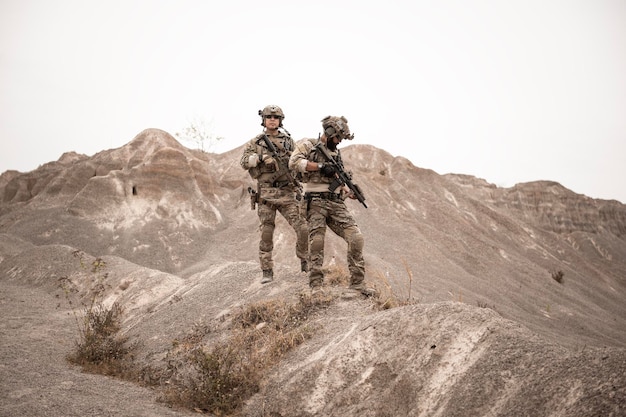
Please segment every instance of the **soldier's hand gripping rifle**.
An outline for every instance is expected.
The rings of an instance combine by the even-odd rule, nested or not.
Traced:
[[[301,201],[302,195],[302,188],[300,184],[294,177],[289,169],[285,164],[283,160],[279,156],[278,151],[275,146],[271,141],[266,134],[263,134],[262,138],[277,164],[279,173],[286,174],[289,180],[294,187],[296,192],[296,199]]]
[[[321,142],[316,145],[316,147],[322,154],[326,160],[334,169],[336,173],[336,179],[329,185],[329,191],[334,192],[339,186],[346,185],[358,200],[366,209],[365,198],[360,188],[352,182],[351,177],[348,173],[346,173],[342,165],[336,161],[328,151],[326,147]]]

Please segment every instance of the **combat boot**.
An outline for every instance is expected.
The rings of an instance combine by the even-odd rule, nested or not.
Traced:
[[[358,282],[360,283],[355,283],[351,284],[348,288],[352,290],[360,292],[363,296],[368,297],[374,297],[378,295],[378,293],[376,289],[372,288],[366,286],[364,282]]]
[[[312,281],[309,284],[311,290],[311,294],[312,296],[321,295],[323,294],[323,289],[322,285],[323,281],[322,279],[316,279]]]
[[[261,282],[263,284],[268,283],[273,281],[273,270],[271,269],[267,269],[269,270],[263,270],[263,276]]]

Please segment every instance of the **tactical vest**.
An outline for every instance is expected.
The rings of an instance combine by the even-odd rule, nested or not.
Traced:
[[[323,183],[330,184],[334,179],[322,175],[320,171],[316,170],[317,171],[308,171],[302,174],[302,181],[306,183],[308,182],[315,183]],[[307,160],[312,162],[321,163],[327,163],[327,161],[322,153],[318,151],[315,147],[313,147],[307,156]],[[329,151],[330,154],[336,162],[340,165],[343,170],[344,168],[339,149],[334,150],[336,151]],[[315,146],[319,143],[319,139],[311,139],[310,142]]]
[[[255,178],[260,182],[269,183],[273,183],[277,181],[290,181],[285,172],[281,173],[278,167],[268,166],[262,163],[258,165],[250,169],[250,175]],[[276,147],[280,161],[285,167],[288,166],[289,158],[293,150],[292,143],[287,136],[280,132],[273,140],[268,134],[268,137]],[[275,158],[267,147],[263,139],[263,135],[261,133],[255,141],[256,145],[256,152],[261,159],[263,155],[266,155]]]

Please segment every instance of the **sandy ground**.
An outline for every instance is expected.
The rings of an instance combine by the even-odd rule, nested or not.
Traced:
[[[53,296],[38,288],[26,287],[3,281],[0,297],[0,372],[0,417],[32,417],[47,416],[51,417],[122,416],[171,416],[198,415],[182,411],[176,411],[157,403],[155,392],[132,383],[99,375],[83,373],[80,368],[67,362],[65,357],[72,348],[77,332],[73,315]]]

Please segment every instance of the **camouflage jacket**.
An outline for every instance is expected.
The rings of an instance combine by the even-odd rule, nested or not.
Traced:
[[[321,163],[326,162],[324,155],[320,152],[316,150],[316,145],[320,144],[320,139],[302,139],[296,143],[295,149],[292,154],[289,160],[289,168],[301,174],[301,181],[306,184],[305,190],[310,191],[326,191],[333,178],[326,177],[321,175],[320,171],[306,171],[306,161]],[[332,157],[343,167],[343,163],[341,159],[339,148],[334,151],[329,151]]]
[[[266,164],[263,160],[270,157],[274,158],[270,150],[263,139],[264,132],[248,141],[244,149],[240,162],[241,167],[249,172],[250,176],[261,183],[285,183],[290,181],[288,172],[280,172],[278,164]],[[294,149],[294,143],[293,139],[282,131],[279,131],[277,136],[267,135],[270,140],[274,145],[284,166],[288,166],[289,159]],[[258,162],[256,166],[249,166],[250,157],[254,154],[258,154]]]

